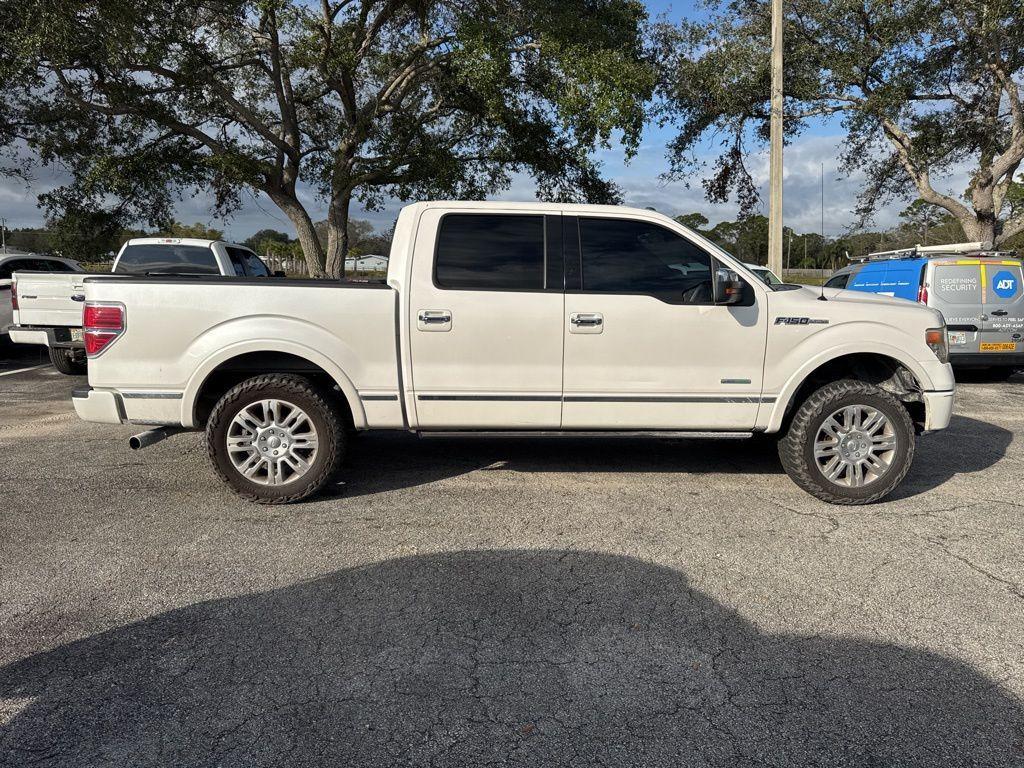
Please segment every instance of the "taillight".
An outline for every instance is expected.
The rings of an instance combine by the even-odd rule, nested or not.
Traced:
[[[929,296],[927,286],[924,284],[922,284],[919,289],[917,300],[918,302],[923,304],[927,304]]]
[[[13,279],[10,286],[11,292],[11,303],[13,311],[19,311],[19,306],[17,294],[17,281]]]
[[[98,355],[121,335],[125,328],[125,309],[122,304],[86,302],[83,312],[84,340],[87,357],[94,357]]]

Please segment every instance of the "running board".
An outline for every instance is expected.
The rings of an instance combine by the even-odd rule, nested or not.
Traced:
[[[476,430],[440,430],[436,431],[417,431],[417,437],[424,438],[550,438],[655,438],[670,439],[674,438],[699,439],[748,439],[754,436],[752,432],[681,431],[659,430],[632,430],[580,431],[564,430],[559,431],[531,430],[512,430],[498,431]]]

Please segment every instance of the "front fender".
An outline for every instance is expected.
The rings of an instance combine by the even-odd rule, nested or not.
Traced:
[[[359,429],[366,427],[366,416],[352,378],[361,370],[362,364],[353,350],[342,340],[325,329],[308,322],[294,318],[275,316],[247,317],[215,326],[194,340],[185,353],[188,358],[199,361],[187,382],[181,403],[181,422],[188,427],[195,427],[195,407],[197,398],[203,384],[214,370],[231,359],[249,353],[270,352],[291,354],[304,359],[325,371],[340,388],[348,403],[355,427]]]
[[[775,367],[776,371],[785,371],[789,365],[794,366],[782,385],[773,393],[770,382],[772,377],[767,370],[765,396],[776,398],[765,423],[758,425],[770,432],[780,429],[787,408],[800,385],[816,370],[830,361],[852,354],[878,354],[892,359],[906,367],[924,390],[949,389],[952,385],[945,381],[938,381],[928,367],[905,350],[911,341],[910,335],[901,331],[898,337],[906,337],[906,346],[902,347],[881,339],[893,336],[894,327],[867,322],[845,324],[813,334],[787,350]],[[812,354],[807,349],[812,346],[819,349]],[[905,340],[897,337],[892,342]]]

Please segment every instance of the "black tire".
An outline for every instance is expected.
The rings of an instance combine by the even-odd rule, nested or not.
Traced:
[[[787,473],[796,484],[815,497],[832,504],[855,505],[872,503],[885,497],[904,479],[913,461],[915,442],[914,426],[906,407],[889,393],[872,384],[856,380],[840,380],[823,386],[812,394],[799,406],[778,445],[779,456]],[[868,406],[883,413],[892,425],[896,444],[888,469],[878,477],[861,487],[852,487],[835,483],[827,479],[819,467],[814,455],[814,443],[821,425],[837,410],[850,405]]]
[[[86,362],[84,351],[60,347],[48,347],[50,361],[57,371],[66,375],[85,375],[87,372],[87,360]]]
[[[347,443],[343,418],[338,406],[309,380],[297,375],[269,374],[255,377],[242,382],[231,389],[217,402],[207,422],[206,433],[208,453],[216,473],[243,499],[266,504],[283,504],[302,500],[322,489],[336,473],[343,459]],[[308,470],[302,476],[279,485],[267,485],[247,479],[232,462],[226,443],[232,422],[243,408],[265,399],[277,399],[304,410],[317,433],[318,447]]]

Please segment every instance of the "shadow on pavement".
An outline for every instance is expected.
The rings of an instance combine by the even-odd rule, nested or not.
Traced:
[[[932,489],[941,485],[957,475],[980,472],[990,468],[1002,459],[1013,440],[1013,432],[988,422],[963,416],[954,415],[947,429],[918,439],[914,462],[907,477],[888,499],[893,500],[909,497]]]
[[[413,557],[349,570],[267,593],[212,601],[172,611],[25,659],[0,670],[0,697],[24,705],[0,729],[0,761],[3,765],[94,766],[504,765],[561,766],[572,764],[646,765],[1019,766],[1024,758],[1024,712],[1003,688],[965,663],[927,652],[860,640],[769,634],[691,586],[684,574],[629,558],[586,553],[483,551]]]
[[[528,473],[590,472],[597,473],[776,474],[783,473],[774,444],[763,440],[735,439],[714,440],[604,438],[443,438],[433,437],[422,439],[404,433],[360,435],[350,446],[350,459],[339,475],[340,482],[327,493],[352,498],[391,490],[413,487],[489,468]]]
[[[516,438],[439,438],[419,439],[410,435],[381,433],[358,437],[349,448],[352,457],[342,471],[338,482],[327,493],[351,498],[404,488],[409,488],[489,468],[528,473],[552,472],[726,474],[783,474],[774,443],[765,439],[735,440]],[[963,416],[953,416],[949,429],[919,438],[914,463],[906,480],[889,499],[909,497],[936,488],[958,474],[984,471],[1002,459],[1013,439],[1013,433],[995,424]]]

